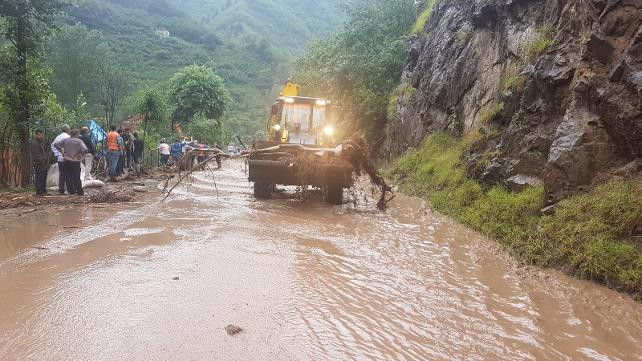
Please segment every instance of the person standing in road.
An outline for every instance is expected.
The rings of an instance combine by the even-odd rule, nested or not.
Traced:
[[[214,148],[214,150],[216,153],[215,159],[217,164],[217,168],[220,169],[222,166],[222,158],[221,154],[222,152],[220,148],[218,143],[215,143]]]
[[[110,131],[107,136],[107,153],[109,161],[109,176],[112,181],[117,177],[117,168],[121,154],[119,142],[118,140],[120,137],[116,130],[117,130],[115,125],[110,126]]]
[[[171,153],[172,159],[174,164],[178,164],[180,160],[182,157],[182,150],[183,144],[178,140],[176,140],[172,145],[171,149]]]
[[[62,153],[64,158],[63,165],[65,169],[66,180],[69,194],[74,195],[83,196],[84,194],[81,177],[81,169],[80,164],[88,150],[84,143],[80,138],[80,131],[77,129],[72,129],[70,137],[53,144]]]
[[[123,140],[124,146],[123,157],[124,155],[123,164],[123,169],[128,169],[132,167],[132,157],[133,141],[130,132],[130,128],[126,128],[122,131],[121,136]]]
[[[137,132],[133,132],[133,136],[134,138],[132,142],[132,163],[133,167],[137,174],[140,174],[141,170],[141,163],[143,158],[144,146],[144,142],[139,138],[139,134]]]
[[[118,137],[117,142],[119,147],[120,153],[119,159],[118,161],[116,170],[117,176],[120,176],[124,174],[126,172],[124,172],[126,160],[125,138],[123,138],[123,131],[124,130],[120,129],[116,132],[118,133]]]
[[[42,196],[47,195],[46,188],[46,182],[48,167],[48,163],[47,154],[45,150],[44,137],[44,131],[39,129],[35,131],[35,136],[30,144],[30,153],[35,175],[36,196]]]
[[[156,149],[159,151],[160,155],[160,162],[162,166],[167,166],[171,152],[171,148],[167,143],[165,139],[162,139],[160,144],[158,148]]]
[[[65,181],[67,178],[64,173],[64,159],[63,155],[55,146],[55,144],[60,142],[65,139],[70,137],[69,133],[71,132],[70,126],[66,124],[61,127],[62,131],[54,140],[51,146],[51,149],[54,155],[57,159],[59,175],[59,194],[64,196],[65,192],[66,185]]]
[[[198,143],[199,153],[198,151],[197,161],[199,164],[205,161],[206,159],[206,151],[207,149],[205,144],[203,143]]]
[[[90,136],[88,127],[81,127],[81,139],[87,148],[88,149],[88,153],[84,155],[83,161],[85,168],[85,173],[84,180],[86,181],[92,179],[91,174],[94,159],[97,159],[96,151]]]

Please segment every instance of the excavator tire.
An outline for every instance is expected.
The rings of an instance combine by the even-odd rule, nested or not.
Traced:
[[[331,185],[326,188],[325,193],[325,199],[326,203],[333,205],[341,205],[343,202],[343,187],[335,185]]]
[[[269,199],[271,198],[274,187],[272,184],[263,182],[255,182],[254,185],[254,194],[255,198],[260,199]]]

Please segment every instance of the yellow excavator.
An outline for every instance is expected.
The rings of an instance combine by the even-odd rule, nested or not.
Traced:
[[[300,96],[300,85],[287,81],[281,94],[273,105],[267,124],[267,140],[255,141],[254,151],[248,159],[249,180],[254,183],[254,194],[256,198],[263,199],[270,198],[277,185],[294,185],[303,187],[312,186],[324,190],[326,201],[331,204],[341,204],[343,200],[343,189],[353,186],[353,168],[351,164],[336,156],[336,130],[338,111],[327,99]],[[305,157],[314,158],[314,162],[303,161]]]

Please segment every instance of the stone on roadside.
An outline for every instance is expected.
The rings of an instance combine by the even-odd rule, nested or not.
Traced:
[[[241,327],[231,324],[229,325],[228,325],[224,328],[228,335],[233,336],[234,336],[244,331],[243,330]]]

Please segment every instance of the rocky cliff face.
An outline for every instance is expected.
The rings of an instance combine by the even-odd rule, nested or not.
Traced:
[[[412,147],[419,146],[426,135],[434,131],[450,131],[476,141],[469,157],[472,173],[486,183],[503,183],[514,189],[529,184],[545,184],[552,202],[611,177],[639,177],[642,168],[642,0],[440,0],[423,33],[414,42],[402,81],[407,91],[400,92],[397,115],[389,122],[384,152],[392,158]]]

